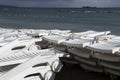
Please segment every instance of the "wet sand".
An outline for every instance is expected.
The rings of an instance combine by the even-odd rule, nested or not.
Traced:
[[[81,68],[80,67],[79,65],[76,65],[68,67],[63,67],[63,68],[60,73],[57,73],[56,78],[55,80],[111,80],[109,75],[105,75],[104,73],[100,73],[88,71],[87,72]],[[120,80],[120,78],[116,79],[114,80]]]

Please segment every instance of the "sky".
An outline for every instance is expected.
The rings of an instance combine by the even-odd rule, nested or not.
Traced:
[[[0,4],[5,5],[10,5],[20,7],[79,7],[86,6],[90,6],[95,7],[93,6],[100,7],[120,7],[120,0],[0,0]]]

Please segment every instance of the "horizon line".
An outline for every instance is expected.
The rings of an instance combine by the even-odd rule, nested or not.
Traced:
[[[20,6],[8,5],[6,5],[0,4],[0,6],[6,7],[10,7],[23,8],[120,8],[120,7],[102,7],[92,6],[88,6],[76,7],[26,7],[22,6],[24,7]]]

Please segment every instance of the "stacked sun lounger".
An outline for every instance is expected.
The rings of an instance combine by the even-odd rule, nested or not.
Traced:
[[[0,57],[0,80],[54,80],[55,76],[55,73],[60,71],[63,66],[63,65],[59,59],[61,57],[69,57],[69,54],[60,51],[53,48],[45,49],[41,49],[41,48],[40,44],[36,44],[37,42],[41,42],[42,40],[42,36],[45,35],[54,35],[63,34],[63,35],[68,33],[70,31],[51,30],[44,30],[43,32],[40,30],[27,30],[27,33],[26,30],[8,30],[6,29],[1,31],[10,31],[10,35],[9,33],[1,33],[0,37],[1,37]],[[2,44],[2,42],[3,41],[7,44]],[[37,35],[38,37],[35,36]],[[42,32],[39,32],[40,31]]]
[[[40,29],[42,30],[37,30],[29,29],[31,30],[25,29],[18,29],[20,30],[14,29],[7,29],[1,29],[0,34],[0,80],[54,80],[55,76],[55,73],[60,71],[63,65],[60,60],[61,56],[62,58],[75,59],[80,65],[80,66],[86,70],[101,72],[110,73],[108,74],[116,75],[120,76],[120,37],[115,35],[111,35],[109,31],[103,31],[103,32],[88,30],[90,31],[80,32],[76,32],[74,33],[69,30],[46,30]]]
[[[3,74],[1,71],[1,75],[5,76],[3,75],[6,74],[5,75],[12,71],[13,74],[19,71],[16,71],[18,70],[13,71],[11,70],[10,69],[11,68],[14,68],[17,65],[19,70],[20,69],[21,69],[21,73],[24,73],[22,74],[23,76],[22,75],[23,80],[24,80],[25,76],[27,76],[32,74],[36,74],[40,73],[38,74],[42,75],[43,78],[45,74],[45,73],[50,71],[51,72],[53,73],[54,72],[59,72],[63,65],[62,64],[59,59],[59,57],[64,57],[66,56],[67,58],[68,54],[54,49],[55,48],[50,48],[52,49],[36,50],[29,50],[29,52],[27,48],[27,50],[25,49],[16,53],[10,53],[2,55],[1,54],[0,61],[0,65],[1,67],[0,67],[2,71],[2,67],[4,67],[9,68],[8,71],[9,69],[10,71],[9,71],[5,73],[5,71]],[[22,70],[21,68],[25,69],[23,66],[21,66],[23,67],[18,67],[22,65],[24,65],[24,66],[28,65],[29,65],[26,69],[28,69],[29,69],[28,71],[27,72],[28,72],[26,75],[26,71],[27,70]],[[20,78],[21,76],[17,78],[16,79],[14,75],[11,79],[19,80],[22,78]],[[32,69],[30,69],[28,68],[30,67],[30,68],[32,67],[33,65],[35,69],[36,66],[36,70]],[[50,75],[48,73],[48,75],[50,78],[52,74],[50,72]],[[27,78],[31,77],[35,77],[34,75],[33,76],[25,77]],[[6,79],[2,78],[4,79],[0,78],[3,80],[8,80],[5,78]],[[26,65],[23,63],[26,63],[27,61],[27,64]],[[29,70],[33,70],[32,71],[31,73]],[[34,58],[35,60],[35,61],[33,60]],[[32,63],[32,65],[29,64]],[[18,75],[20,75],[19,72]],[[48,80],[50,79],[45,79]],[[37,64],[36,62],[37,60]],[[36,75],[38,76],[40,75]],[[38,56],[40,57],[37,57]]]
[[[116,36],[108,37],[110,36],[106,36],[108,39],[105,41],[101,41],[97,43],[92,45],[88,45],[86,48],[92,51],[93,53],[92,57],[98,59],[99,61],[98,65],[99,63],[99,65],[104,67],[104,71],[112,74],[119,75],[120,75],[120,64],[119,66],[120,58],[120,54],[119,56],[120,52],[119,54],[120,50],[120,44],[119,40],[120,40],[118,36],[114,37]]]
[[[63,52],[64,51],[66,51],[70,53],[73,58],[77,60],[84,69],[93,71],[109,73],[111,74],[118,75],[120,76],[120,64],[119,66],[120,60],[120,37],[115,35],[109,35],[110,31],[99,32],[93,31],[85,31],[87,32],[73,33],[72,33],[66,36],[50,36],[45,36],[42,38],[50,43],[52,43],[52,47],[55,47],[60,50],[58,47],[64,48]]]

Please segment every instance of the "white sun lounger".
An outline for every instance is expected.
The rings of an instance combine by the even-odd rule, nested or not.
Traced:
[[[70,39],[72,40],[67,40],[62,42],[61,44],[66,45],[68,47],[72,47],[81,48],[82,46],[82,48],[86,46],[91,44],[93,40],[91,39],[72,39],[74,40]]]
[[[81,36],[84,37],[88,37],[88,35],[90,39],[92,36],[92,40],[95,36],[107,34],[109,33],[109,31],[103,32],[89,31],[85,31],[87,32],[73,33],[66,35],[62,36],[58,35],[44,36],[43,35],[43,40],[47,40],[46,41],[54,43],[59,44],[62,42],[67,41],[70,39],[82,38],[81,37]],[[76,36],[77,36],[77,37],[76,38]]]
[[[109,42],[100,42],[102,43],[98,43],[91,45],[87,45],[87,47],[86,48],[91,50],[94,51],[104,53],[112,53],[113,54],[119,51],[120,47],[119,43]]]
[[[62,68],[62,64],[61,63],[57,63],[57,65],[53,63],[57,60],[59,60],[58,57],[54,56],[51,57],[49,56],[44,57],[38,56],[25,62],[19,65],[13,69],[4,74],[0,76],[0,80],[27,80],[31,79],[31,77],[34,79],[43,80],[43,79],[46,80],[53,80],[54,78],[54,71],[53,69],[59,68],[58,71]],[[50,68],[53,67],[55,68]]]
[[[24,50],[17,52],[12,53],[14,52],[11,53],[7,53],[3,55],[0,56],[0,66],[4,66],[8,65],[19,64],[24,62],[30,59],[35,57],[36,56],[41,55],[41,57],[46,56],[50,56],[48,57],[55,56],[59,58],[60,57],[67,57],[70,55],[66,54],[68,53],[62,52],[53,48],[49,48],[51,49],[37,50],[32,50],[28,51]]]
[[[49,41],[50,43],[54,43],[59,44],[67,39],[68,39],[68,37],[56,35],[51,35],[53,36],[43,36],[43,40]]]
[[[10,42],[2,47],[0,49],[0,55],[4,53],[9,53],[10,50],[11,52],[13,48],[21,46],[25,46],[26,47],[32,44],[33,43],[35,43],[37,41],[41,41],[43,39],[35,39],[33,38],[34,39],[30,38],[26,39],[28,38],[25,39],[21,38],[23,39],[18,39],[11,42]]]
[[[105,31],[101,32],[89,30],[88,31],[77,33],[73,33],[74,37],[75,35],[78,36],[80,38],[94,38],[95,36],[106,35],[112,33],[109,31]]]
[[[101,35],[106,35],[110,33],[110,31],[99,32],[93,31],[85,31],[87,32],[76,33],[73,35],[79,35],[80,38],[76,39],[75,38],[67,40],[61,43],[63,44],[70,47],[84,47],[88,45],[92,44],[93,40],[94,42],[94,37]]]

